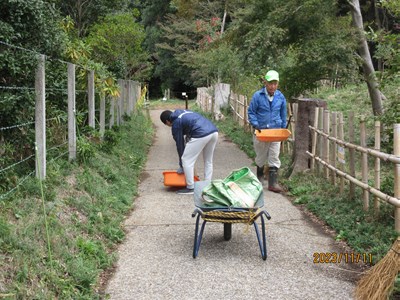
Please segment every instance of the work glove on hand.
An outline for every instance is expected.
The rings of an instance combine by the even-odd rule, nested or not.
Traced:
[[[184,172],[183,168],[181,167],[180,166],[177,170],[178,175],[179,174],[183,174]]]

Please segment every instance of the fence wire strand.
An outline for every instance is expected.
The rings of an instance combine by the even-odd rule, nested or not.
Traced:
[[[33,157],[35,157],[34,153],[33,155],[31,155],[20,161],[6,167],[7,168],[1,169],[0,168],[0,173],[4,172],[24,162],[32,158]]]
[[[0,195],[0,200],[3,200],[4,199],[13,192],[21,185],[31,176],[36,172],[34,171],[33,171],[19,181],[16,186],[7,192],[7,193]]]

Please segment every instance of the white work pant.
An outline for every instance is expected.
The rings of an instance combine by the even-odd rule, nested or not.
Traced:
[[[197,159],[201,152],[203,153],[204,167],[204,180],[211,181],[213,172],[213,156],[214,152],[218,139],[218,131],[207,136],[200,138],[191,138],[186,144],[184,152],[181,158],[186,180],[187,188],[194,189],[194,167]]]
[[[255,162],[258,167],[262,167],[267,163],[269,168],[270,167],[275,167],[279,169],[281,165],[281,162],[279,158],[281,142],[265,142],[259,141],[256,137],[256,135],[253,135],[253,144],[256,155]]]

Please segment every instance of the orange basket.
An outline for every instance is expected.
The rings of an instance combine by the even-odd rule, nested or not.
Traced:
[[[262,129],[260,133],[258,130],[255,130],[256,137],[259,141],[268,142],[274,142],[287,140],[291,133],[288,129]]]
[[[179,174],[175,171],[165,171],[163,172],[164,178],[164,184],[165,186],[178,187],[186,187],[186,182],[185,175],[183,174]],[[198,176],[194,176],[194,181],[198,181],[200,180]]]

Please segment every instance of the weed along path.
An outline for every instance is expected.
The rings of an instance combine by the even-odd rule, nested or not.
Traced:
[[[311,221],[302,211],[297,208],[283,195],[272,193],[264,189],[265,208],[273,218],[266,222],[268,256],[266,261],[262,259],[255,232],[253,227],[247,228],[245,224],[232,224],[232,239],[225,242],[223,234],[223,223],[207,223],[199,253],[195,260],[192,255],[196,219],[191,216],[195,207],[193,195],[177,195],[173,189],[163,186],[163,171],[178,169],[178,159],[175,144],[171,135],[170,128],[162,124],[158,118],[162,110],[151,110],[150,114],[156,129],[156,133],[139,187],[139,196],[135,199],[133,212],[126,220],[124,225],[127,233],[124,243],[119,246],[117,264],[114,273],[107,283],[105,293],[112,299],[254,299],[262,297],[273,299],[352,299],[356,279],[359,274],[356,267],[344,259],[339,263],[331,259],[325,264],[326,255],[339,255],[344,252],[324,230]],[[234,144],[220,134],[218,144],[214,156],[214,179],[226,177],[232,170],[248,165],[253,170],[252,161]],[[199,177],[204,177],[201,157],[196,166]]]

